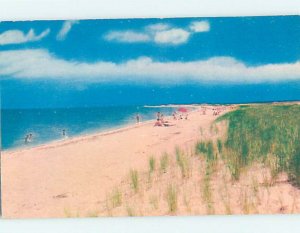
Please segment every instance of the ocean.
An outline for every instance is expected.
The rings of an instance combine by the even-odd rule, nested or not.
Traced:
[[[31,147],[43,144],[49,142],[63,139],[67,137],[71,137],[104,131],[112,129],[116,129],[136,122],[136,114],[141,115],[141,121],[155,119],[157,111],[170,116],[175,109],[171,107],[151,107],[135,106],[123,107],[101,107],[79,108],[36,109],[1,109],[1,132],[2,138],[1,142],[2,150],[7,150]],[[25,136],[32,133],[32,141],[25,143]],[[63,136],[63,129],[66,133],[66,136]]]

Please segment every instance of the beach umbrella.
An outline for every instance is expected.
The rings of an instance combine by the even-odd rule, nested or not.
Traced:
[[[178,112],[180,112],[184,113],[188,112],[188,109],[184,107],[180,107],[179,109],[178,107]]]

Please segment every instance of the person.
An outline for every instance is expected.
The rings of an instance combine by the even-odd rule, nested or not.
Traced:
[[[138,114],[137,113],[136,118],[137,123],[141,122],[140,121],[140,115]]]
[[[173,119],[176,120],[177,120],[176,114],[176,110],[172,115],[173,115]]]
[[[32,141],[33,136],[32,133],[30,133],[28,138],[30,143],[31,140]]]
[[[157,115],[157,120],[160,120],[161,116],[161,113],[159,112],[157,112],[156,117]]]
[[[155,126],[163,126],[163,125],[159,119],[158,118],[154,125]]]
[[[27,144],[29,141],[29,135],[27,134],[24,139],[25,144]]]
[[[64,128],[62,131],[62,136],[65,137],[66,137],[66,130]]]

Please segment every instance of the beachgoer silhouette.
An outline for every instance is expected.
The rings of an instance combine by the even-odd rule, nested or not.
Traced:
[[[157,112],[157,120],[160,120],[161,116],[161,113],[159,112]]]
[[[140,115],[138,114],[137,113],[136,118],[137,123],[141,122],[140,121]]]
[[[66,130],[64,128],[62,131],[62,136],[65,137],[66,135]]]
[[[172,115],[173,115],[173,119],[176,120],[177,120],[176,113],[175,111]]]
[[[29,135],[27,134],[24,139],[25,144],[27,144],[29,139]]]

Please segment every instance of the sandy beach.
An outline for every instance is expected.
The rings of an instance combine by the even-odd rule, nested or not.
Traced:
[[[176,121],[174,126],[166,127],[154,127],[154,120],[111,132],[65,140],[33,148],[7,152],[2,153],[3,179],[3,217],[14,217],[18,218],[25,217],[64,217],[64,208],[77,209],[84,213],[93,208],[99,201],[103,201],[107,192],[120,182],[127,175],[129,168],[143,168],[147,166],[149,156],[153,154],[159,156],[164,152],[170,152],[174,150],[175,145],[184,146],[192,145],[197,139],[200,126],[208,127],[215,118],[210,114],[203,116],[195,112],[190,114],[188,120]]]
[[[167,118],[173,125],[168,127],[154,127],[154,121],[137,124],[117,130],[64,140],[28,149],[3,152],[2,157],[3,207],[3,217],[9,218],[77,217],[102,216],[108,215],[104,208],[107,197],[114,188],[125,186],[130,169],[137,169],[141,174],[145,174],[148,168],[149,157],[153,156],[158,161],[163,153],[174,154],[175,148],[179,147],[184,151],[191,151],[199,139],[212,136],[210,127],[212,123],[218,116],[214,116],[212,110],[207,110],[206,115],[202,114],[199,108],[189,114],[188,120],[173,120],[171,116]],[[268,202],[271,207],[270,201],[278,202],[277,197],[278,192],[286,192],[283,201],[289,203],[296,199],[299,200],[299,191],[287,183],[283,173],[280,185],[284,185],[283,189],[273,186],[275,197]],[[160,181],[160,188],[154,185],[149,188],[143,187],[140,194],[144,200],[151,197],[146,193],[160,189],[167,181],[167,175],[160,179],[158,175],[153,178]],[[167,204],[161,204],[157,211],[148,211],[146,206],[140,215],[167,215],[168,213],[163,206]],[[190,212],[181,206],[177,214],[206,214],[204,207],[199,207],[198,211]],[[215,204],[221,207],[215,207],[217,214],[226,213],[221,200],[216,197]],[[127,215],[128,206],[116,208],[112,215]],[[198,182],[201,176],[192,175],[191,182],[186,182],[182,184],[192,186],[187,190],[193,190],[193,185]],[[136,201],[129,192],[124,192],[124,199],[128,200],[128,203]],[[217,173],[215,179],[215,187],[224,182],[218,178],[221,174]],[[248,171],[254,173],[264,171],[259,166]],[[198,204],[196,199],[191,194],[190,199],[191,206]],[[239,195],[235,190],[230,197],[234,200]],[[275,203],[272,211],[280,213],[279,209]],[[239,213],[238,207],[233,207],[232,213]],[[262,205],[260,213],[269,213],[266,211]],[[263,196],[260,201],[266,205]],[[193,174],[200,169],[196,167]],[[221,112],[220,115],[224,114],[227,110]],[[200,129],[205,133],[200,134]],[[236,183],[236,188],[241,187]],[[192,158],[192,162],[197,159]],[[168,174],[172,176],[172,171]]]

